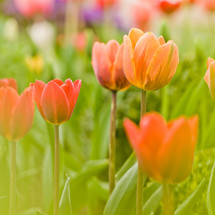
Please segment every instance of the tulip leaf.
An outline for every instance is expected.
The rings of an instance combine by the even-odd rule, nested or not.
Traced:
[[[104,211],[104,215],[122,215],[126,214],[133,215],[135,214],[136,188],[137,182],[137,164],[135,164],[126,172],[116,185],[116,186],[107,203]],[[130,205],[127,208],[126,205]]]
[[[143,214],[145,215],[149,215],[156,210],[159,204],[162,197],[162,187],[155,183],[150,186],[151,187],[145,188],[145,189],[143,193],[144,203],[143,210]]]
[[[60,201],[59,205],[60,215],[72,215],[71,199],[70,194],[70,182],[71,178],[69,177],[68,177],[63,190]]]
[[[208,188],[207,197],[207,206],[209,215],[215,215],[215,161],[214,163],[211,174]]]
[[[17,214],[20,215],[49,215],[46,213],[42,212],[40,208],[32,208],[27,210],[26,210],[19,213]]]
[[[134,165],[136,161],[136,157],[134,151],[125,162],[121,168],[119,170],[116,175],[116,180],[119,181],[122,177],[128,170],[129,169]]]
[[[205,186],[206,182],[206,181],[204,178],[202,181],[194,192],[180,205],[179,206],[176,210],[174,214],[177,215],[185,215],[192,214],[192,209],[194,205],[196,202],[196,201],[200,196]]]

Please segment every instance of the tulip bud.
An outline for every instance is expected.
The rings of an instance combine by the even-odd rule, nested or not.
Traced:
[[[167,184],[179,183],[186,179],[189,175],[191,171],[194,158],[194,153],[197,140],[198,132],[198,117],[196,116],[187,119],[183,116],[175,120],[166,123],[164,119],[160,114],[156,113],[150,113],[142,116],[140,123],[140,127],[138,127],[131,121],[127,119],[124,122],[124,127],[130,142],[136,153],[138,160],[139,164],[147,175],[162,183]]]
[[[212,97],[214,101],[215,99],[215,60],[211,58],[208,58],[207,65],[207,71],[204,77],[204,79],[208,86]]]
[[[120,46],[117,41],[111,40],[106,45],[103,43],[96,42],[93,47],[92,58],[92,63],[94,71],[99,83],[104,87],[110,90],[115,91],[121,90],[128,87],[130,85],[125,76],[123,72],[123,45]]]
[[[156,90],[161,88],[168,84],[174,75],[176,71],[179,60],[179,56],[178,49],[175,43],[171,41],[165,42],[164,38],[161,35],[158,39],[152,32],[145,33],[138,29],[131,29],[128,36],[126,34],[124,37],[124,72],[127,79],[133,85],[146,91],[151,90]]]
[[[64,82],[60,80],[56,79],[51,81],[47,84],[41,81],[37,81],[33,84],[31,84],[31,85],[33,89],[33,93],[34,99],[42,117],[48,122],[54,125],[59,125],[63,123],[68,120],[71,116],[75,106],[79,93],[81,85],[81,80],[77,80],[73,83],[70,79],[68,79]]]

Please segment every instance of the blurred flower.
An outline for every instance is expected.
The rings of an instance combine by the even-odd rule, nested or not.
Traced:
[[[138,29],[131,29],[128,36],[126,34],[124,37],[124,72],[126,77],[129,82],[135,86],[144,90],[156,90],[161,88],[168,84],[174,75],[176,71],[179,60],[179,55],[177,45],[171,41],[165,42],[163,37],[161,35],[158,39],[152,32],[145,33]]]
[[[16,91],[17,89],[17,84],[15,79],[11,78],[3,78],[5,79],[0,79],[0,87],[11,87],[15,89]]]
[[[10,19],[7,19],[6,23],[5,21],[3,32],[4,38],[10,41],[13,41],[17,39],[18,37],[19,31],[18,27],[18,23],[17,23],[16,19],[12,18],[8,18]]]
[[[135,1],[130,4],[130,8],[135,25],[136,26],[139,28],[144,29],[146,29],[149,22],[155,13],[156,9],[155,5],[153,1],[137,0],[139,1]]]
[[[100,8],[104,9],[105,8],[110,7],[118,3],[118,0],[96,0],[96,5]]]
[[[159,6],[162,11],[169,14],[177,10],[181,6],[182,2],[182,0],[159,0]]]
[[[43,14],[45,15],[50,13],[54,5],[54,0],[14,0],[17,8],[22,15],[26,17],[31,17],[39,14]]]
[[[34,23],[31,27],[28,28],[28,32],[30,36],[30,37],[36,46],[44,52],[46,53],[52,51],[55,37],[55,32],[54,27],[50,23],[46,21],[41,21],[43,22],[38,22]]]
[[[201,6],[207,10],[211,11],[215,11],[215,0],[196,0],[197,3],[201,5]]]
[[[29,130],[31,129],[34,115],[34,103],[32,93],[32,89],[28,88],[19,96],[17,91],[14,88],[10,87],[1,87],[0,90],[0,134],[10,140],[17,140],[21,138],[26,135]]]
[[[44,61],[42,56],[40,55],[37,55],[33,56],[32,57],[30,56],[26,57],[25,61],[28,68],[31,72],[37,74],[37,75],[41,74],[42,71],[44,66]]]
[[[125,76],[123,72],[123,45],[119,45],[117,41],[113,40],[110,40],[107,44],[96,42],[94,44],[92,54],[92,63],[95,74],[99,83],[104,87],[110,90],[115,91],[121,90],[129,86],[130,85]]]
[[[76,34],[73,34],[72,40],[72,44],[76,49],[80,51],[84,51],[87,45],[87,33],[85,30],[84,32],[80,32]]]
[[[46,84],[43,82],[38,80],[33,84],[31,84],[31,85],[33,89],[33,96],[42,117],[48,122],[54,125],[58,125],[61,124],[66,121],[70,118],[75,106],[79,93],[81,85],[81,80],[77,80],[73,83],[70,79],[67,79],[64,84],[64,82],[58,79],[55,79]]]
[[[207,63],[207,71],[204,77],[204,79],[208,86],[212,97],[214,101],[215,99],[215,60],[211,58],[208,58]]]
[[[135,151],[140,165],[148,176],[151,177],[160,182],[169,184],[182,182],[184,180],[188,177],[191,171],[194,158],[194,152],[197,140],[198,132],[198,117],[194,116],[188,119],[183,116],[175,120],[166,123],[162,116],[157,113],[150,113],[145,115],[141,118],[140,125],[140,129],[133,122],[128,119],[124,120],[124,127],[131,144]]]

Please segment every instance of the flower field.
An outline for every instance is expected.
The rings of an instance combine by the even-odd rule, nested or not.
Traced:
[[[209,0],[89,0],[0,0],[0,184],[0,215],[208,215],[215,215],[215,59],[215,0]]]

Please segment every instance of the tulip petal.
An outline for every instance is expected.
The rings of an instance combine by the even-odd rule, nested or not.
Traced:
[[[215,62],[215,60],[214,59],[209,57],[207,60],[207,69],[208,69],[211,63]]]
[[[160,161],[156,159],[160,149],[162,147],[162,143],[164,138],[167,133],[167,127],[166,123],[164,119],[160,114],[154,113],[150,113],[145,115],[141,118],[140,125],[141,133],[142,137],[141,142],[138,147],[138,152],[143,168],[148,175],[159,180],[160,178],[159,172],[157,171],[158,167],[157,166]]]
[[[17,90],[17,84],[15,79],[11,78],[6,78],[4,79],[0,79],[0,88],[1,86],[6,87],[8,86],[13,88],[16,90]]]
[[[194,147],[196,146],[198,135],[198,133],[199,119],[197,115],[194,116],[188,119],[188,122],[191,129],[192,137],[192,141],[194,145]]]
[[[106,51],[108,56],[111,63],[112,64],[114,64],[115,60],[116,54],[120,46],[118,42],[114,40],[110,40],[107,44],[105,48]]]
[[[65,93],[63,89],[61,89],[61,87],[53,81],[50,81],[46,86],[43,91],[41,99],[41,106],[44,114],[48,122],[49,122],[56,125],[63,123],[67,118],[69,110],[69,103]]]
[[[134,123],[130,120],[129,119],[125,119],[123,123],[124,127],[125,130],[129,140],[131,144],[135,151],[138,150],[138,147],[141,140],[141,132],[140,130],[135,123]]]
[[[211,63],[208,70],[209,72],[208,84],[212,98],[213,98],[214,101],[215,99],[215,61]]]
[[[55,80],[51,80],[60,86],[64,84],[64,82],[62,80],[58,79],[53,79]]]
[[[139,87],[138,81],[137,81],[136,77],[136,73],[135,64],[133,56],[133,51],[132,44],[130,39],[126,34],[124,37],[124,44],[123,59],[123,63],[124,73],[128,81],[135,86]]]
[[[46,85],[44,82],[37,80],[36,81],[36,82],[31,84],[31,87],[33,87],[33,96],[38,109],[42,117],[46,120],[47,120],[43,112],[41,105],[41,99],[43,91]]]
[[[168,84],[170,80],[171,80],[175,73],[179,62],[179,55],[177,46],[173,43],[172,42],[168,42],[160,47],[156,52],[153,57],[147,71],[147,76],[145,86],[145,90],[154,90],[159,89]]]
[[[4,136],[5,137],[9,137],[10,135],[10,124],[12,112],[14,107],[18,100],[19,96],[17,92],[14,88],[8,87],[4,87],[6,88],[0,88],[0,134]]]
[[[140,88],[144,88],[145,81],[146,75],[147,70],[150,63],[156,50],[160,47],[160,44],[158,40],[154,34],[150,32],[149,32],[147,33],[146,33],[139,39],[134,50],[134,58],[136,69],[136,75],[138,80],[139,80],[140,84],[142,87]]]
[[[192,132],[189,125],[188,121],[183,117],[173,122],[167,135],[164,140],[162,148],[158,157],[159,163],[159,167],[161,174],[162,172],[162,177],[163,183],[178,183],[186,179],[190,173],[192,168],[192,165],[194,157],[194,145],[192,142]]]
[[[158,39],[158,40],[160,44],[161,45],[165,44],[165,40],[163,36],[159,36]]]
[[[141,30],[137,28],[132,28],[129,33],[128,35],[131,41],[133,49],[135,48],[136,44],[140,38],[141,37],[144,35],[144,32]]]
[[[124,74],[123,67],[123,55],[124,47],[125,46],[121,45],[117,52],[115,61],[113,67],[113,81],[115,86],[114,87],[115,90],[123,90],[125,88],[127,89],[130,85],[130,84],[126,78]]]
[[[105,46],[105,44],[96,42],[93,47],[92,56],[92,63],[95,74],[99,83],[103,86],[107,88],[112,84],[112,75],[111,77],[112,66],[107,53]]]
[[[17,140],[21,138],[31,129],[33,121],[34,115],[34,102],[32,92],[32,88],[27,88],[20,96],[18,100],[13,109],[10,125],[10,138],[13,140]]]

